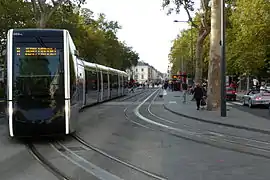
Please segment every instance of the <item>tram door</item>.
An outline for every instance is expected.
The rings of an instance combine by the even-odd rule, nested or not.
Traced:
[[[101,75],[103,82],[102,80],[103,88],[103,101],[106,100],[108,100],[109,96],[108,95],[109,91],[109,87],[108,82],[109,84],[108,79],[108,72],[107,71],[103,71],[102,73],[102,77]]]

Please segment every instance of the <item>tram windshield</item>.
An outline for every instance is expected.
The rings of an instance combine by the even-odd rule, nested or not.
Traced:
[[[37,98],[46,98],[56,99],[55,95],[62,96],[64,93],[63,55],[63,38],[59,37],[14,37],[13,56],[13,78],[14,82],[13,89],[13,95],[15,99],[20,97],[24,97],[31,96]]]

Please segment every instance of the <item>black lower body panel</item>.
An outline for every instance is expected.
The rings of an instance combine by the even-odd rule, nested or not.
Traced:
[[[64,135],[65,133],[65,117],[60,116],[53,120],[49,123],[44,122],[39,124],[37,123],[29,123],[18,121],[14,121],[13,119],[13,128],[14,136],[17,137],[24,137],[43,136],[49,136]]]

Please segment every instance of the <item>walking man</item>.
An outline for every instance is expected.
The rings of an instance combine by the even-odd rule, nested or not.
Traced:
[[[196,100],[197,110],[201,109],[200,108],[200,104],[202,99],[204,95],[203,89],[201,88],[199,83],[197,83],[195,88],[194,91],[194,99]]]

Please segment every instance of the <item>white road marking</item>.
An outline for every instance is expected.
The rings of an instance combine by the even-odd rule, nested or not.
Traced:
[[[177,102],[175,101],[169,101],[169,104],[177,104]]]
[[[160,123],[154,121],[147,118],[140,114],[139,109],[144,103],[145,105],[145,102],[149,100],[156,92],[155,90],[150,96],[149,96],[134,109],[134,112],[136,116],[145,121],[151,124],[157,125],[157,126],[165,128],[171,130],[179,132],[190,135],[195,135],[199,136],[198,133],[186,130],[176,128]]]
[[[150,114],[155,117],[161,120],[174,124],[177,124],[175,122],[168,120],[158,116],[151,112],[151,105],[155,104],[155,99],[157,98],[158,94],[158,92],[156,95],[151,102],[151,104],[150,102],[147,109]],[[164,104],[163,101],[162,104]]]
[[[227,102],[227,105],[231,106],[234,105],[242,105],[242,103],[240,102],[235,101],[233,102]]]
[[[223,137],[224,135],[219,133],[208,131],[208,133],[213,135]]]

